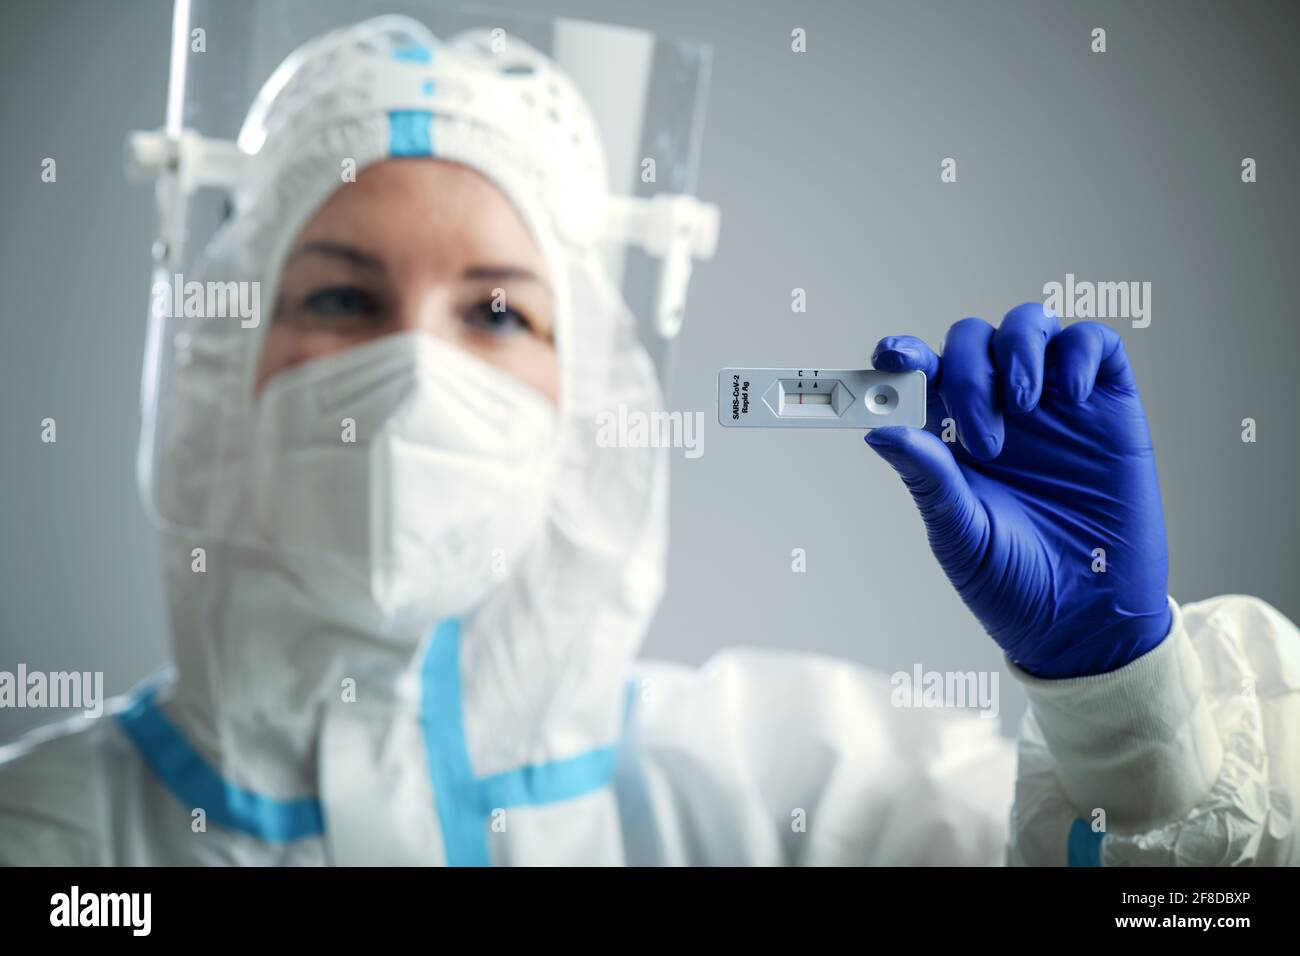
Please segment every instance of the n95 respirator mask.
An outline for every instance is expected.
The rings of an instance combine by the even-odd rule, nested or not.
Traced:
[[[414,624],[458,615],[474,607],[509,574],[541,532],[554,478],[557,412],[540,393],[463,350],[423,332],[403,332],[281,370],[269,379],[257,401],[253,455],[254,517],[258,538],[274,553],[305,569],[330,566],[328,602],[365,618],[375,611],[386,624]]]

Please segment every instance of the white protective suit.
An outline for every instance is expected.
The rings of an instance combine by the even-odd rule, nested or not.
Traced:
[[[478,168],[512,199],[545,251],[556,281],[562,401],[544,525],[528,551],[482,600],[420,623],[386,605],[353,602],[347,570],[303,551],[281,553],[258,540],[254,446],[259,410],[248,386],[260,339],[227,322],[196,325],[189,362],[174,386],[157,506],[167,527],[167,578],[176,670],[114,705],[102,720],[50,727],[0,751],[0,862],[15,864],[833,864],[1300,863],[1294,820],[1300,793],[1300,638],[1290,621],[1255,599],[1234,596],[1175,609],[1172,632],[1156,650],[1111,675],[1064,681],[1025,680],[1032,702],[1018,753],[990,722],[958,712],[895,708],[889,679],[849,664],[792,653],[730,650],[699,670],[632,660],[661,592],[666,543],[666,467],[661,449],[596,447],[599,411],[660,407],[655,375],[596,253],[585,190],[600,188],[599,148],[578,96],[541,55],[515,44],[514,64],[485,53],[483,36],[441,44],[412,23],[391,17],[316,41],[297,55],[297,72],[264,91],[246,125],[258,163],[235,191],[235,214],[203,257],[204,275],[274,285],[290,239],[337,185],[340,155],[365,165],[396,155],[434,155]],[[489,129],[454,111],[367,109],[367,89],[347,85],[356,61],[366,82],[419,89],[430,63],[473,94],[477,75],[494,72],[523,98],[553,97],[560,114],[551,133],[522,122]],[[207,571],[193,573],[192,548],[207,548]],[[1105,837],[1089,825],[1105,810]]]

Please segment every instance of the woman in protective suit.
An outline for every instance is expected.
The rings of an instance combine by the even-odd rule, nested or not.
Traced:
[[[294,53],[262,91],[243,126],[231,216],[198,260],[199,281],[256,283],[272,313],[259,322],[182,321],[153,439],[153,497],[164,524],[175,671],[117,702],[109,717],[74,732],[54,727],[5,749],[0,767],[0,855],[5,863],[250,864],[1297,863],[1291,808],[1300,800],[1300,640],[1292,623],[1258,600],[1232,596],[1181,608],[1167,598],[1164,532],[1150,442],[1131,372],[1115,333],[1086,322],[1064,329],[1037,305],[1014,309],[997,329],[975,319],[954,325],[940,358],[916,338],[883,339],[876,367],[927,372],[931,430],[879,429],[868,440],[908,481],[944,570],[1030,691],[1019,753],[987,720],[900,705],[889,679],[851,665],[792,653],[727,651],[699,670],[632,660],[661,594],[666,545],[666,461],[657,448],[604,448],[595,438],[603,411],[660,409],[655,373],[598,252],[606,176],[598,132],[573,84],[545,57],[514,39],[504,56],[477,32],[442,42],[412,20],[388,16],[318,38]],[[1108,551],[1108,573],[1092,570],[1094,545]],[[939,432],[944,417],[955,419],[957,444]]]

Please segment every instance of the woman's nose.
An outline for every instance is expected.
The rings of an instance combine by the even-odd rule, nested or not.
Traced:
[[[439,284],[419,284],[399,290],[394,324],[402,331],[422,331],[449,339],[454,332],[451,297],[448,288]]]

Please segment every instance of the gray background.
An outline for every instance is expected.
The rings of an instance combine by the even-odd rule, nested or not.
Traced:
[[[718,258],[698,269],[669,384],[669,407],[706,412],[704,457],[673,456],[672,552],[668,595],[647,639],[645,653],[695,663],[734,643],[793,648],[850,658],[881,669],[997,669],[1002,659],[944,580],[903,487],[852,431],[723,431],[714,414],[716,371],[724,365],[865,366],[879,336],[910,331],[937,343],[949,323],[969,314],[993,320],[1070,271],[1082,279],[1152,281],[1152,327],[1121,328],[1138,373],[1159,456],[1171,555],[1171,593],[1182,602],[1234,591],[1257,594],[1298,618],[1295,383],[1300,138],[1297,9],[1294,3],[823,3],[573,2],[496,6],[609,20],[708,40],[716,52],[698,190],[724,209]],[[10,5],[0,40],[0,179],[4,497],[0,509],[0,668],[104,670],[109,692],[124,691],[167,657],[158,543],[136,500],[134,458],[152,217],[149,191],[123,181],[123,132],[160,125],[164,108],[171,5],[161,0],[102,3],[51,0]],[[58,714],[0,710],[0,740]],[[1002,710],[1007,729],[1023,709],[1023,695],[1004,674]],[[1258,159],[1259,183],[1240,183],[1241,157]],[[940,184],[939,161],[957,158],[958,184]],[[58,444],[40,444],[39,421],[57,418]],[[1089,31],[1107,28],[1109,52],[1089,53]],[[58,184],[39,181],[44,156],[58,159]],[[1258,419],[1259,443],[1242,444],[1239,422]],[[791,28],[807,29],[808,53],[790,53]],[[808,290],[808,313],[790,313],[792,288]],[[808,573],[791,573],[792,548],[807,549]]]

